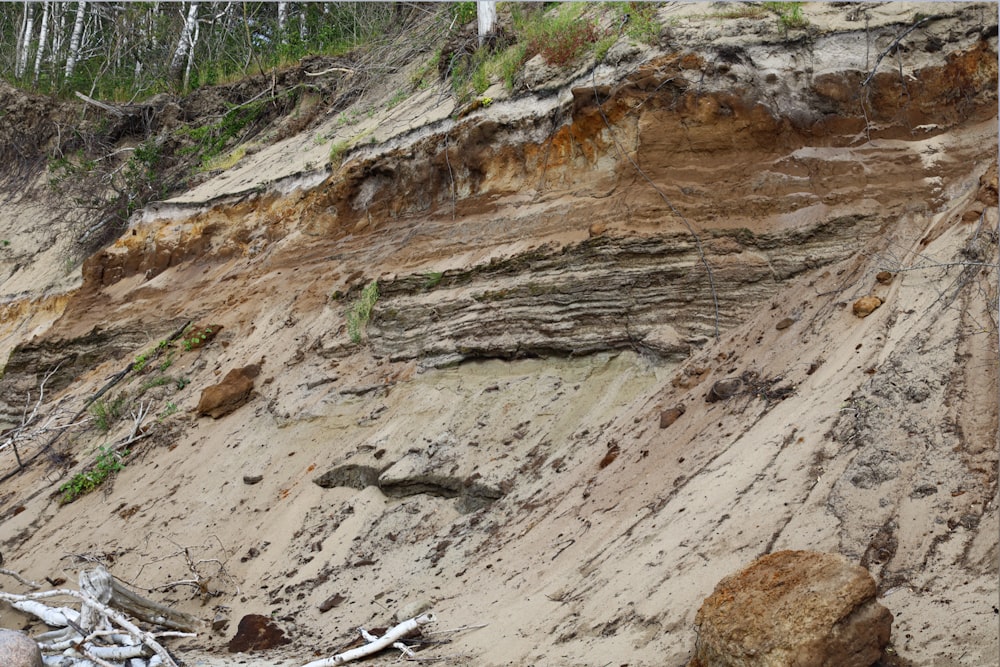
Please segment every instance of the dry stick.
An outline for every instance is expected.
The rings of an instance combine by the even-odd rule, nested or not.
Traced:
[[[337,654],[330,658],[321,659],[309,663],[303,667],[331,667],[355,660],[378,652],[392,645],[409,633],[424,625],[434,622],[436,619],[433,613],[426,613],[398,624],[387,631],[382,637],[363,646]]]
[[[701,263],[705,268],[708,276],[714,307],[714,336],[717,342],[720,340],[720,319],[718,298],[715,286],[713,273],[705,255],[703,245],[692,225],[683,214],[681,214],[668,197],[639,166],[627,151],[620,145],[607,117],[603,109],[596,86],[596,78],[592,69],[592,86],[597,107],[613,141],[617,151],[626,157],[636,171],[654,190],[664,201],[675,215],[683,222],[696,244]]]
[[[899,44],[903,37],[922,25],[930,21],[939,19],[945,17],[939,14],[925,17],[918,21],[898,35],[888,47],[880,53],[869,75],[861,84],[863,88],[872,80],[883,58],[895,47]]]
[[[457,186],[455,182],[454,177],[450,163],[449,154],[449,137],[448,133],[445,133],[445,158],[451,183],[452,197],[452,219],[455,220],[456,214]]]
[[[69,589],[55,589],[53,590],[24,595],[11,594],[0,591],[0,598],[10,603],[32,601],[53,597],[61,597],[66,596],[73,597],[91,606],[113,621],[136,639],[152,649],[155,654],[159,656],[168,667],[179,667],[163,646],[158,643],[153,635],[140,629],[123,614],[117,610],[105,605],[86,593],[76,591]]]

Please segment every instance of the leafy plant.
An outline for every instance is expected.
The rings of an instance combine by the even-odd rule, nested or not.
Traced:
[[[59,491],[63,494],[62,503],[67,504],[97,488],[113,475],[125,468],[124,459],[130,453],[128,449],[120,453],[108,445],[101,447],[94,463],[90,468],[73,476],[70,480],[59,487]]]
[[[452,16],[456,25],[464,25],[476,19],[477,13],[476,2],[456,2],[452,3],[450,8]]]
[[[344,156],[350,148],[352,144],[349,140],[342,140],[337,142],[336,142],[331,146],[330,155],[330,160],[332,165],[339,166],[342,161]]]
[[[158,420],[161,421],[165,418],[177,412],[178,408],[177,404],[173,402],[168,402],[165,408],[158,416]]]
[[[216,332],[212,327],[206,327],[197,331],[194,335],[183,340],[183,346],[187,352],[202,346],[213,337]]]
[[[347,314],[348,333],[352,342],[356,344],[361,342],[363,330],[370,318],[373,308],[379,297],[379,293],[377,280],[373,280],[363,288],[359,297],[351,307]]]
[[[155,347],[138,355],[134,361],[132,367],[133,372],[138,372],[143,370],[151,359],[159,355],[162,350],[169,346],[169,342],[166,340],[161,340]]]

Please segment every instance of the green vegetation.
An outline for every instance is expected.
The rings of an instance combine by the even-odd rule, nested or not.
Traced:
[[[182,345],[187,352],[202,346],[213,337],[214,333],[217,333],[210,327],[206,327],[195,331],[194,335],[184,338]]]
[[[409,96],[408,92],[400,89],[396,91],[386,104],[387,110],[390,110],[406,100]]]
[[[102,398],[97,400],[91,404],[89,411],[94,420],[95,426],[100,430],[107,433],[124,414],[127,402],[127,398],[123,393],[119,393],[114,399],[107,400]]]
[[[168,340],[160,340],[156,346],[138,355],[135,359],[132,366],[133,372],[141,372],[146,366],[150,359],[154,358],[160,354],[162,350],[166,349],[169,345]],[[165,370],[162,366],[160,370]]]
[[[120,453],[106,444],[100,448],[99,453],[94,463],[89,469],[75,475],[70,480],[59,487],[59,491],[63,494],[61,500],[63,504],[68,504],[99,487],[110,477],[125,467],[124,458],[130,453],[128,449]]]
[[[173,402],[168,402],[164,410],[157,416],[157,420],[161,421],[167,417],[177,412],[178,408],[177,404]]]
[[[809,24],[802,14],[802,2],[762,2],[764,8],[776,14],[781,25],[785,30],[804,28]]]
[[[347,314],[348,333],[351,341],[357,345],[362,341],[362,332],[370,318],[373,308],[379,297],[379,293],[377,280],[373,280],[363,288],[358,300],[354,302]]]
[[[651,45],[659,44],[661,26],[656,18],[657,4],[644,2],[614,2],[610,4],[619,22],[624,22],[624,30],[626,35],[634,41]],[[612,43],[616,40],[611,36],[605,36],[598,44],[610,38]],[[598,61],[603,58],[603,54],[598,57]]]
[[[443,277],[443,272],[429,272],[424,275],[425,281],[423,286],[425,290],[433,289],[435,287],[440,283]]]
[[[600,39],[594,21],[583,19],[583,14],[587,9],[587,3],[566,3],[560,4],[554,12],[548,12],[539,17],[529,17],[519,11],[516,4],[514,10],[514,26],[520,40],[525,43],[525,57],[530,59],[536,54],[541,54],[546,63],[556,66],[564,66],[579,57]]]

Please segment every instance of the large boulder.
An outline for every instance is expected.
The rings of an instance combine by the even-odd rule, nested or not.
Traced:
[[[761,557],[741,571],[722,580],[704,602],[697,615],[698,636],[695,655],[687,667],[869,667],[877,661],[889,640],[892,620],[892,614],[876,600],[876,585],[869,572],[840,555],[805,551],[781,551]]]
[[[252,365],[231,370],[220,383],[208,387],[203,390],[197,408],[197,415],[202,416],[206,415],[217,419],[234,411],[250,400],[253,394],[254,379],[259,373],[260,365]]]
[[[24,633],[12,630],[0,629],[0,664],[4,667],[43,667],[41,652],[36,642]]]

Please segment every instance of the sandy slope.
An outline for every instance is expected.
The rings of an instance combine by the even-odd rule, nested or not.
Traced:
[[[726,297],[743,316],[716,341],[703,335],[682,364],[635,351],[609,350],[581,357],[472,361],[442,369],[348,345],[343,303],[330,295],[377,277],[390,282],[476,265],[550,244],[556,254],[586,239],[592,221],[605,223],[609,239],[671,233],[684,229],[623,159],[584,105],[553,126],[543,176],[520,179],[499,141],[475,140],[475,128],[528,113],[524,100],[495,105],[463,130],[434,116],[432,129],[387,138],[385,158],[366,152],[325,181],[309,171],[311,137],[297,137],[146,216],[136,231],[85,268],[85,285],[61,306],[48,336],[58,340],[84,336],[97,325],[139,338],[134,350],[104,358],[60,393],[77,406],[111,374],[189,319],[225,328],[202,350],[176,349],[166,373],[191,384],[154,386],[143,395],[163,417],[109,488],[62,507],[51,492],[66,476],[41,464],[0,486],[0,542],[6,564],[33,578],[69,576],[91,559],[107,563],[119,578],[209,619],[218,607],[233,620],[226,632],[175,645],[187,665],[296,665],[336,651],[360,625],[384,626],[395,612],[431,604],[444,628],[488,622],[433,652],[463,655],[450,662],[479,665],[682,665],[692,653],[694,612],[719,579],[772,549],[816,549],[843,553],[869,567],[894,618],[893,645],[913,665],[981,665],[997,663],[997,415],[996,274],[981,262],[996,262],[996,86],[979,97],[977,111],[917,132],[895,116],[870,143],[856,125],[830,117],[797,133],[734,103],[730,98],[688,91],[689,106],[623,114],[615,130],[636,143],[640,162],[671,194],[700,230],[720,232],[710,254],[717,267],[781,267],[781,254],[738,243],[735,227],[762,238],[863,211],[867,226],[816,249],[839,259]],[[855,41],[862,33],[845,8],[811,4],[809,16],[832,51],[779,49],[785,38],[755,22],[683,17],[674,5],[662,11],[676,41],[704,35],[692,49],[705,61],[714,40],[728,39],[751,50],[759,67],[791,73],[796,62],[831,59],[839,30]],[[378,186],[378,166],[409,174],[437,171],[415,158],[444,126],[469,154],[497,145],[479,191],[455,204],[442,195],[424,214],[377,207],[431,187],[434,181],[399,180],[354,219],[346,196]],[[483,485],[503,496],[473,512],[439,489],[397,498],[373,486],[320,488],[314,478],[344,464],[370,466],[395,479]],[[232,368],[262,360],[254,401],[218,421],[194,416],[200,391]],[[294,640],[290,646],[251,655],[226,655],[224,645],[243,613],[271,614]],[[986,9],[949,6],[957,15],[927,32],[959,53],[979,43],[963,31]],[[83,465],[95,447],[128,431],[124,422],[109,434],[75,432],[62,453]],[[900,3],[868,8],[884,43],[918,7]],[[676,66],[639,51],[607,80]],[[743,376],[747,390],[725,401],[705,402],[714,381]],[[282,177],[298,191],[243,197],[243,188]],[[711,320],[699,305],[666,325],[703,331]],[[554,97],[538,96],[538,116],[573,105],[570,84]],[[864,320],[852,315],[851,303],[872,292],[886,303]],[[139,264],[167,247],[183,259],[151,274]],[[660,411],[681,402],[688,409],[670,428],[660,428]],[[947,55],[914,49],[913,73]],[[525,131],[519,165],[543,153]],[[132,395],[158,372],[152,368],[125,386]],[[425,296],[445,310],[452,293],[443,289]],[[614,99],[635,101],[638,75]],[[19,628],[24,619],[4,610],[0,624]],[[561,132],[570,136],[565,161],[556,160]],[[807,88],[789,86],[773,98],[790,100]],[[317,607],[336,594],[345,600],[324,614]],[[741,64],[737,83],[755,74]],[[377,308],[403,307],[387,296]]]

